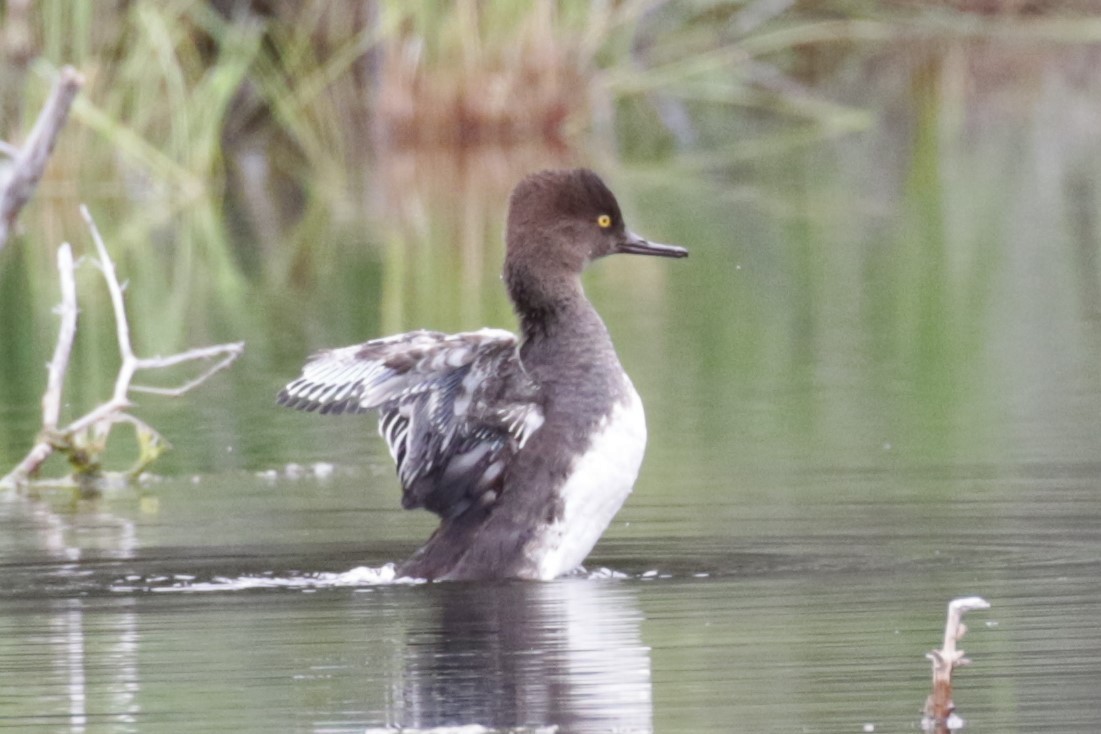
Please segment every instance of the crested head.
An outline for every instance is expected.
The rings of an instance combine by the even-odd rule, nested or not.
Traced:
[[[563,282],[577,284],[577,278],[590,261],[615,253],[644,254],[683,258],[688,252],[682,248],[648,242],[627,229],[618,203],[613,193],[595,173],[586,168],[568,170],[548,170],[529,175],[516,186],[510,198],[507,227],[507,255],[504,275],[514,302],[522,309],[525,301],[536,299],[540,301],[567,295]]]

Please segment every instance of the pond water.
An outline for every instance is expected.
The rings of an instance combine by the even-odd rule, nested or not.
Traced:
[[[647,406],[651,445],[635,492],[578,576],[549,583],[393,584],[386,564],[404,559],[432,530],[430,516],[401,511],[390,462],[371,418],[309,416],[275,408],[274,395],[310,351],[411,328],[461,329],[513,325],[498,279],[504,202],[515,173],[473,178],[469,161],[452,169],[413,159],[372,180],[361,214],[335,208],[260,240],[244,209],[227,208],[233,256],[209,244],[201,213],[178,213],[179,231],[147,243],[127,228],[127,203],[93,205],[129,283],[136,341],[149,353],[244,338],[248,352],[238,365],[177,404],[147,397],[136,410],[175,445],[143,488],[77,501],[66,493],[0,494],[0,729],[94,731],[363,731],[467,726],[512,731],[917,732],[930,678],[926,652],[940,645],[947,602],[959,596],[982,595],[993,608],[970,614],[963,646],[975,663],[957,672],[955,700],[969,732],[1101,731],[1101,233],[1096,212],[1101,204],[1101,78],[1089,73],[1090,49],[1047,52],[1027,74],[960,86],[1012,51],[962,47],[839,70],[829,95],[877,100],[870,128],[764,157],[704,168],[689,153],[646,165],[576,158],[605,172],[634,229],[692,250],[685,262],[612,259],[595,265],[585,281]],[[17,462],[34,432],[57,295],[42,254],[10,246],[0,257],[0,460]],[[92,403],[114,379],[110,319],[90,270],[79,281],[85,305],[70,397],[75,407]],[[87,243],[75,218],[63,236]]]

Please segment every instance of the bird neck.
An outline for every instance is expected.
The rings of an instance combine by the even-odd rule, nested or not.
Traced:
[[[592,309],[583,292],[579,273],[574,270],[546,260],[521,257],[514,257],[507,260],[504,273],[504,278],[510,298],[523,326],[526,335],[529,329],[537,331],[553,328],[574,313]]]

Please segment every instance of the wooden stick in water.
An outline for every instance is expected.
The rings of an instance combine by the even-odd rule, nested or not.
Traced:
[[[990,604],[978,596],[955,599],[949,603],[942,649],[929,652],[926,657],[932,661],[933,690],[925,704],[922,726],[923,730],[935,734],[950,734],[951,730],[949,723],[955,708],[952,698],[952,673],[955,668],[971,662],[957,646],[957,642],[963,637],[967,629],[962,620],[964,614],[969,611],[991,608]]]

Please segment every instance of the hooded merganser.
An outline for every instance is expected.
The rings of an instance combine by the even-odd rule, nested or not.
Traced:
[[[614,195],[596,174],[586,169],[536,172],[519,183],[510,195],[504,280],[520,321],[521,336],[493,328],[451,335],[421,330],[318,353],[305,365],[302,375],[279,392],[278,404],[303,410],[337,414],[379,410],[380,430],[396,463],[406,509],[423,507],[440,516],[442,522],[426,544],[398,569],[402,575],[433,580],[503,578],[554,579],[581,564],[630,493],[643,457],[647,432],[641,401],[618,359],[606,327],[583,292],[580,275],[590,261],[615,253],[687,257],[685,248],[650,242],[627,230]]]

